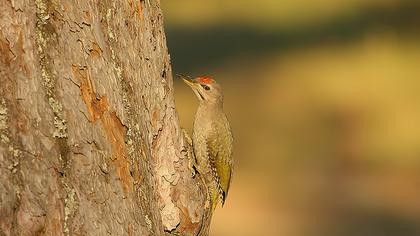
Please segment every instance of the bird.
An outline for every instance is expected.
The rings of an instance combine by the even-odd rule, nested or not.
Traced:
[[[213,78],[206,76],[200,76],[195,78],[191,78],[183,75],[179,75],[188,86],[192,89],[199,101],[198,108],[195,115],[193,126],[192,145],[195,158],[195,165],[197,172],[203,176],[207,186],[210,200],[213,212],[216,207],[219,199],[224,206],[229,190],[232,178],[233,170],[233,137],[230,124],[223,110],[223,94],[221,86]]]

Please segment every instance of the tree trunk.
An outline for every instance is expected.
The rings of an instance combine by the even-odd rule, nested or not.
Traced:
[[[163,235],[167,234],[196,235],[203,228],[202,234],[207,234],[210,219],[205,220],[205,189],[198,178],[192,178],[185,149],[187,145],[179,126],[174,104],[171,66],[165,40],[162,15],[158,1],[152,0],[105,1],[59,0],[0,0],[0,229],[0,235]]]

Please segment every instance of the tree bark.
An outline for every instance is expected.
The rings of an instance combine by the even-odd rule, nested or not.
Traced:
[[[0,235],[188,235],[207,234],[210,219],[205,220],[207,213],[205,188],[197,178],[192,178],[188,166],[186,142],[180,129],[174,105],[172,75],[159,2],[154,0],[103,1],[61,0],[0,0]]]

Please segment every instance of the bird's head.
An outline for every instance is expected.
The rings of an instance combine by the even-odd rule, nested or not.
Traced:
[[[200,103],[207,104],[218,105],[222,105],[223,101],[223,96],[221,87],[213,78],[205,76],[197,77],[193,79],[187,76],[179,75],[178,76],[182,78],[185,83],[190,86],[200,101]]]

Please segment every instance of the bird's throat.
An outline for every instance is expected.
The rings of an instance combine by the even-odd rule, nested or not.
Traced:
[[[198,89],[194,89],[194,91],[199,99],[202,101],[206,100],[205,99],[203,95],[202,95]]]

